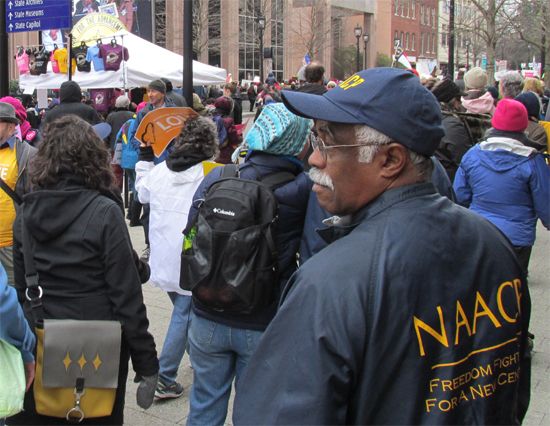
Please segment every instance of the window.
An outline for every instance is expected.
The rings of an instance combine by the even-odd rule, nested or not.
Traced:
[[[433,53],[435,54],[437,50],[436,42],[437,38],[436,40],[436,35],[434,32],[432,35],[432,41]]]
[[[436,21],[435,8],[432,8],[432,28],[436,28]]]
[[[400,1],[401,5],[401,17],[404,17],[405,16],[404,12],[405,10],[405,6],[404,4],[406,0],[402,0]]]
[[[404,0],[406,4],[406,17],[409,18],[410,18],[410,4],[409,0]]]
[[[412,33],[411,38],[411,50],[414,51],[415,51],[415,33]]]
[[[423,54],[424,52],[424,33],[421,33],[421,42],[420,53]]]
[[[399,0],[395,0],[394,3],[394,13],[397,17],[398,14],[399,6]]]
[[[283,80],[283,25],[284,9],[284,0],[271,0],[271,45],[273,48],[272,71],[279,82]]]
[[[446,46],[447,44],[447,34],[444,32],[442,32],[441,35],[441,44],[442,46]]]
[[[416,9],[416,0],[412,0],[411,3],[412,15],[412,19],[416,19],[416,13],[415,15]]]
[[[261,13],[262,0],[247,0],[239,2],[239,80],[244,79],[248,79],[252,80],[254,76],[260,74],[259,34],[256,19]],[[270,21],[271,27],[271,34],[266,32],[264,36],[267,45],[273,45],[275,56],[278,48],[278,43],[282,38],[282,30],[279,25],[280,15],[274,14],[272,8],[272,16],[276,18]],[[272,7],[277,11],[283,0],[272,0]],[[282,61],[279,65],[274,57],[273,64],[273,71],[275,72],[279,70],[278,66],[282,67]],[[271,40],[270,44],[267,40]]]
[[[404,34],[402,31],[400,34],[400,39],[401,47],[404,48]]]
[[[209,65],[220,66],[221,64],[220,44],[221,28],[220,24],[221,20],[221,0],[216,0],[208,2],[208,61]]]
[[[409,33],[406,33],[405,38],[405,50],[409,50]]]
[[[421,5],[420,14],[420,22],[422,26],[424,23],[424,5]]]

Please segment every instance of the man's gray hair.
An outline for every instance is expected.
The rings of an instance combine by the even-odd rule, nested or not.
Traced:
[[[392,142],[392,139],[386,135],[366,125],[355,125],[355,135],[357,144],[370,144],[359,148],[359,152],[358,161],[367,164],[371,163],[381,146],[386,145]],[[433,163],[430,158],[412,151],[407,148],[411,161],[416,169],[418,174],[422,177],[424,181],[430,181],[433,169]]]
[[[513,99],[521,93],[523,86],[524,79],[519,72],[515,71],[508,71],[502,75],[499,81],[502,93],[503,98],[511,98]]]

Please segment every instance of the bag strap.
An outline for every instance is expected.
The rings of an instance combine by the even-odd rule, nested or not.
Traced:
[[[295,179],[297,177],[293,173],[286,171],[281,172],[277,172],[269,174],[260,179],[260,183],[261,182],[266,185],[272,190],[276,189],[281,186]]]
[[[238,177],[239,175],[238,166],[235,164],[227,164],[222,168],[222,172],[220,177],[221,179],[226,178]]]
[[[15,191],[11,189],[7,183],[1,178],[0,179],[0,188],[18,205],[22,204],[22,199]]]
[[[24,222],[24,207],[22,204],[21,209],[21,227],[23,250],[22,249],[24,263],[26,288],[25,295],[30,304],[33,317],[36,325],[43,320],[44,316],[42,301],[43,290],[39,283],[39,279],[34,262],[34,254],[31,248],[31,240],[28,233],[27,227]]]

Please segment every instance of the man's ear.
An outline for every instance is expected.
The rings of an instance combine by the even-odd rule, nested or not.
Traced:
[[[381,157],[382,164],[381,167],[381,177],[392,179],[400,175],[406,167],[409,160],[408,150],[403,145],[396,143],[390,143],[384,147]]]

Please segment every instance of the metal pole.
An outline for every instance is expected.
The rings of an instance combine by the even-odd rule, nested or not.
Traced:
[[[360,36],[356,36],[356,72],[359,72],[360,70],[360,51],[359,42]]]
[[[71,61],[72,53],[72,39],[73,35],[72,34],[72,29],[68,36],[67,56],[68,60],[68,80],[71,81],[72,79],[72,59]]]
[[[455,0],[450,0],[449,27],[448,65],[448,75],[454,80],[454,61],[455,39]]]
[[[3,97],[9,95],[9,67],[10,59],[9,61],[8,40],[8,34],[6,31],[6,0],[0,0],[0,63],[5,64],[0,67],[0,95]]]
[[[263,86],[264,82],[264,64],[263,45],[263,34],[264,30],[260,27],[260,42],[259,46],[260,52],[260,65],[259,63],[260,69],[260,81]]]
[[[184,48],[183,57],[183,94],[189,107],[193,105],[193,45],[192,20],[193,0],[184,0],[184,29],[183,34],[184,38],[183,43]]]

